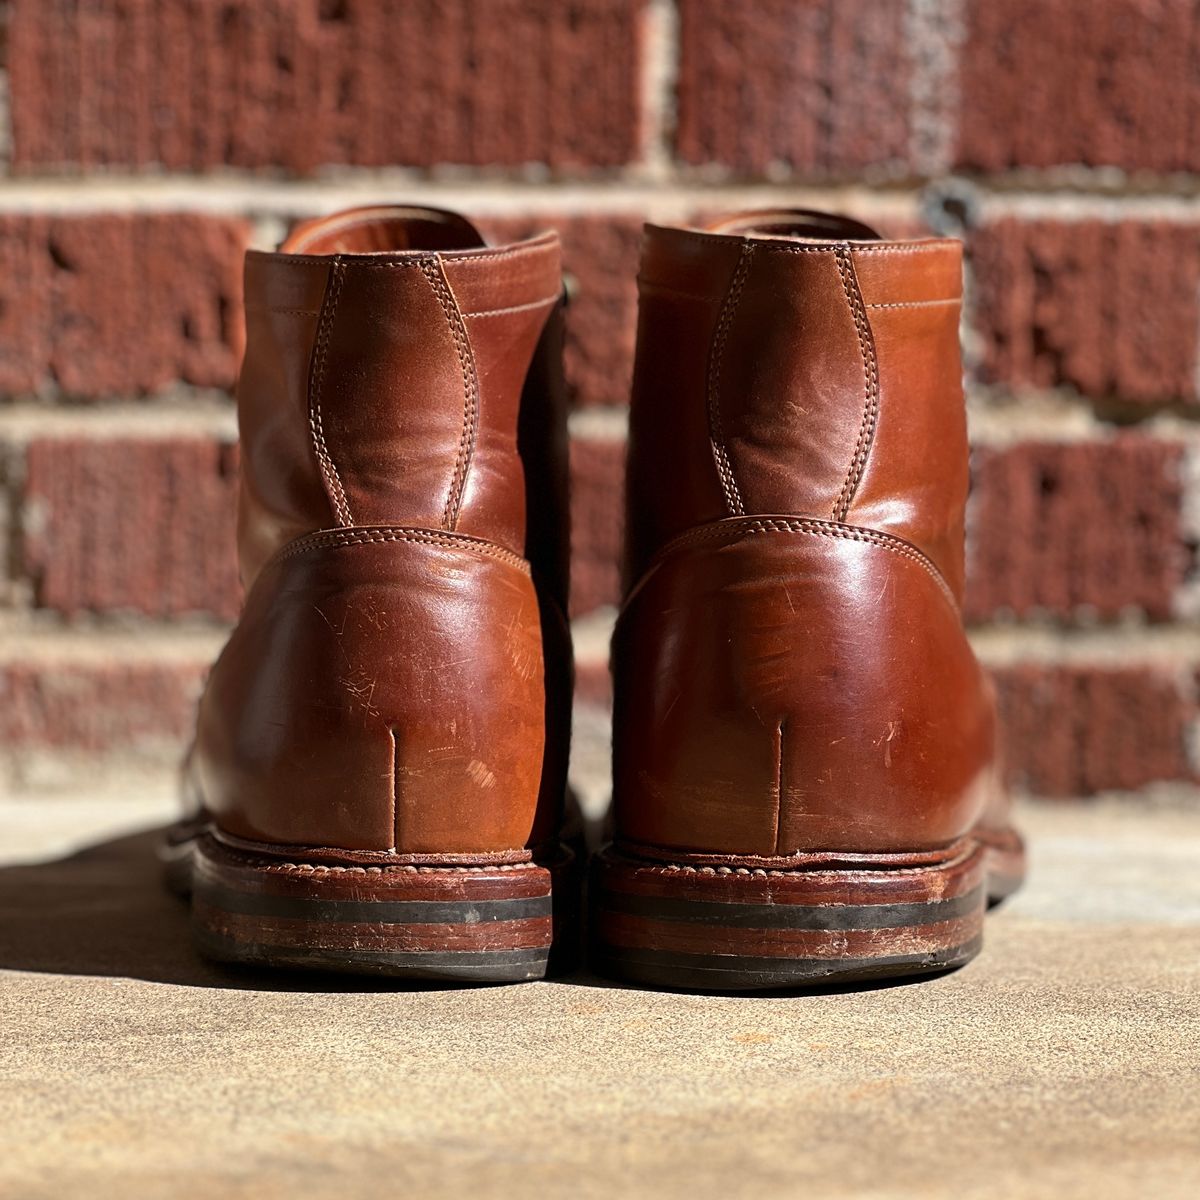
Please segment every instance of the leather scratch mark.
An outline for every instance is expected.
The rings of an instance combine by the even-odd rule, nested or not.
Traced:
[[[775,734],[776,778],[776,788],[774,822],[774,853],[779,855],[781,842],[783,810],[785,791],[783,752],[786,721],[782,718],[777,722]]]
[[[885,768],[890,768],[892,764],[892,743],[899,735],[902,724],[898,721],[889,721],[885,733],[874,743],[877,747],[882,746],[884,751],[884,762]]]
[[[471,762],[467,769],[468,776],[476,785],[485,790],[493,789],[497,782],[494,773],[481,761],[477,759]]]
[[[351,711],[360,711],[369,716],[379,716],[379,710],[373,705],[373,698],[377,685],[377,680],[360,668],[338,679],[338,684],[349,696],[351,703]]]

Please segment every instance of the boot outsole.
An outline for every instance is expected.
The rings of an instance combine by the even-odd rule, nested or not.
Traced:
[[[576,855],[564,845],[537,861],[499,865],[338,865],[305,861],[302,847],[286,860],[228,846],[208,832],[170,843],[165,854],[168,885],[191,896],[193,940],[204,956],[226,963],[263,967],[341,972],[428,981],[498,983],[541,979],[574,966],[577,882]]]
[[[1023,852],[1015,839],[999,847],[971,840],[944,862],[903,867],[888,855],[872,868],[869,855],[856,856],[852,866],[831,869],[825,856],[802,870],[653,862],[608,847],[594,861],[590,883],[592,964],[603,974],[655,987],[717,991],[750,991],[837,985],[942,972],[969,962],[981,949],[984,916],[988,906],[1018,887],[1023,873]]]

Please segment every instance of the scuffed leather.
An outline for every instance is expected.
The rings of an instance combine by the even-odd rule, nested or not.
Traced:
[[[528,568],[515,556],[496,554],[485,544],[418,531],[378,529],[331,534],[307,549],[303,541],[265,568],[250,594],[236,630],[216,664],[201,704],[193,767],[210,811],[225,832],[266,842],[419,853],[496,851],[535,844],[552,836],[565,778],[561,752],[545,761],[547,681],[562,713],[569,687],[566,628],[541,608]],[[566,729],[548,730],[556,745],[565,745]],[[543,649],[543,617],[549,621],[549,655]]]
[[[561,273],[557,238],[552,233],[509,247],[489,248],[465,218],[428,208],[368,208],[300,225],[279,254],[250,253],[246,264],[247,351],[237,393],[243,458],[238,548],[247,597],[243,615],[209,679],[186,772],[187,793],[228,834],[262,842],[424,855],[490,854],[535,846],[555,836],[565,789],[572,671],[567,607],[566,407],[561,375]]]
[[[613,641],[615,830],[618,843],[666,852],[783,858],[808,851],[890,852],[942,848],[982,824],[1005,825],[993,691],[969,647],[960,619],[967,449],[958,336],[962,247],[947,239],[890,244],[860,223],[821,213],[773,211],[725,218],[708,231],[647,227],[640,279],[639,336],[630,420],[625,599]]]
[[[619,839],[696,852],[782,856],[813,850],[891,851],[949,844],[975,823],[993,786],[995,716],[992,698],[966,640],[951,596],[925,560],[888,539],[868,540],[831,523],[739,518],[712,527],[712,535],[666,554],[627,603],[615,635],[614,792]]]

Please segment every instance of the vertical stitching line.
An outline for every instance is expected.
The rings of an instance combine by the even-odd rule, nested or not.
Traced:
[[[477,439],[478,423],[478,379],[469,338],[456,300],[445,277],[441,259],[435,256],[422,261],[421,267],[442,307],[449,325],[459,359],[464,389],[463,427],[459,442],[458,455],[443,516],[443,527],[453,531],[456,527],[467,475]]]
[[[862,477],[878,420],[879,400],[879,375],[872,334],[848,245],[838,246],[835,253],[842,285],[857,333],[863,366],[865,389],[864,412],[853,456],[833,513],[834,520],[845,521],[853,497]]]
[[[335,256],[322,307],[312,369],[310,373],[309,404],[309,422],[319,466],[337,519],[342,526],[349,526],[353,524],[343,485],[327,445],[324,431],[321,404],[329,346],[336,311],[341,293],[344,274],[344,263],[340,256]]]
[[[744,515],[745,510],[725,444],[720,409],[720,376],[725,344],[730,326],[743,290],[754,248],[753,243],[744,242],[722,309],[710,356],[708,387],[708,401],[710,438],[716,467],[730,514],[737,516]]]

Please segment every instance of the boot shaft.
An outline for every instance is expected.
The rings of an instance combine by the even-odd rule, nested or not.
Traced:
[[[514,246],[492,250],[465,219],[431,209],[360,209],[301,226],[277,253],[250,253],[246,265],[247,348],[238,393],[243,478],[239,515],[241,568],[248,587],[266,560],[297,536],[326,528],[392,525],[454,532],[487,540],[532,561],[561,603],[565,596],[566,524],[559,517],[566,486],[566,414],[559,366],[561,277],[558,238],[551,233]],[[530,515],[526,493],[538,497]]]
[[[649,228],[642,259],[640,320],[629,447],[627,593],[614,636],[614,800],[617,842],[642,854],[748,855],[785,863],[796,853],[852,850],[882,853],[948,845],[975,825],[997,791],[993,696],[962,631],[963,529],[968,460],[958,340],[961,250],[954,241],[885,242],[857,222],[802,212],[733,217],[709,230]]]
[[[559,245],[554,233],[494,249],[461,217],[426,209],[355,210],[300,227],[277,254],[251,253],[246,268],[247,349],[237,397],[242,443],[239,548],[247,598],[241,618],[208,680],[187,775],[195,806],[224,834],[260,844],[319,847],[396,856],[520,854],[555,839],[565,794],[572,665],[566,612],[568,560],[566,411],[562,384]]]
[[[961,291],[961,246],[950,239],[890,243],[856,222],[817,214],[783,213],[736,216],[705,231],[648,227],[641,264],[638,348],[632,399],[628,480],[627,584],[632,587],[664,544],[692,527],[733,515],[795,515],[873,528],[911,542],[933,561],[960,598],[963,574],[963,513],[967,488],[967,455],[958,332]]]

